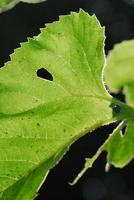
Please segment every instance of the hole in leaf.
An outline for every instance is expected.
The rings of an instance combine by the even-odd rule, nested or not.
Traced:
[[[127,125],[123,127],[121,133],[122,137],[123,136],[126,134],[127,130]]]
[[[49,72],[44,68],[41,68],[37,70],[37,76],[43,79],[50,80],[48,81],[53,81],[53,77],[51,73]]]

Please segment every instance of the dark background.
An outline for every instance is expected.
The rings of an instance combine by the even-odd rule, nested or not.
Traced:
[[[4,62],[9,61],[9,56],[15,48],[19,46],[19,43],[27,40],[27,37],[33,36],[39,34],[39,28],[44,27],[45,23],[51,22],[58,19],[58,15],[68,14],[72,11],[78,11],[80,7],[91,14],[95,13],[103,26],[104,24],[106,28],[106,53],[112,48],[114,44],[125,40],[134,38],[134,0],[47,0],[47,2],[34,5],[21,3],[11,10],[7,12],[0,14],[0,66],[3,66]],[[108,135],[117,124],[113,124],[113,125],[100,128],[76,142],[60,163],[60,164],[53,169],[48,176],[46,181],[40,190],[37,200],[50,200],[54,199],[63,200],[75,200],[73,199],[82,200],[134,200],[134,191],[133,178],[134,162],[132,161],[129,165],[122,169],[116,169],[112,167],[108,173],[105,173],[106,155],[104,152],[94,165],[93,169],[89,169],[79,182],[73,187],[69,186],[68,182],[72,181],[83,166],[84,158],[91,156],[108,136]],[[121,100],[123,100],[122,95],[117,95]]]

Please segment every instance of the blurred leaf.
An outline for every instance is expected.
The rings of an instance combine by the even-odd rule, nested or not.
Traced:
[[[15,6],[15,5],[21,1],[21,2],[32,3],[39,3],[44,1],[46,0],[0,0],[0,12],[2,12],[6,10],[10,9]]]
[[[107,65],[105,69],[105,75],[106,83],[110,89],[111,92],[119,92],[123,87],[123,91],[126,97],[126,101],[128,105],[134,107],[134,50],[134,40],[129,40],[131,41],[125,41],[119,44],[115,45],[114,49],[112,50],[108,56],[107,61]],[[129,163],[134,157],[134,125],[133,118],[134,120],[134,115],[132,115],[132,116],[124,118],[123,122],[116,128],[106,141],[98,150],[95,155],[91,158],[87,158],[83,169],[75,179],[73,182],[74,185],[79,179],[86,171],[88,168],[92,167],[93,164],[98,157],[102,152],[103,151],[107,151],[107,160],[109,164],[112,164],[117,167],[123,167]],[[114,111],[118,113],[122,112],[122,108],[118,105],[115,105],[113,108]]]
[[[134,125],[133,121],[129,121],[127,124],[127,128],[126,129],[125,134],[126,135],[122,134],[122,130],[119,130],[116,134],[114,133],[106,145],[105,144],[104,151],[105,149],[108,153],[107,157],[108,163],[110,163],[117,167],[123,168],[121,167],[123,167],[131,161],[134,157]]]
[[[119,92],[121,88],[123,88],[129,84],[133,84],[134,82],[134,75],[133,77],[134,71],[134,49],[134,40],[128,40],[130,41],[125,41],[119,44],[115,45],[114,49],[110,51],[110,52],[107,59],[107,66],[105,70],[106,78],[106,82],[112,92]]]
[[[126,103],[131,106],[134,107],[134,50],[134,40],[129,40],[116,45],[112,51],[110,53],[108,57],[108,61],[106,71],[106,81],[109,87],[112,92],[119,92],[123,87],[123,92],[125,95],[126,99]],[[133,119],[132,121],[128,121],[126,129],[124,135],[122,135],[119,131],[117,135],[114,134],[111,140],[108,144],[106,148],[107,151],[109,152],[108,157],[108,161],[112,163],[116,166],[118,167],[122,167],[126,165],[129,161],[133,159],[134,155],[134,124]]]

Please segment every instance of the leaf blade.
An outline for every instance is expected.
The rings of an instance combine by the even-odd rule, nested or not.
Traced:
[[[40,163],[44,163],[63,149],[62,155],[57,159],[53,165],[63,156],[64,148],[69,146],[79,138],[85,134],[103,124],[124,118],[129,108],[118,102],[122,106],[122,110],[120,114],[113,113],[113,103],[118,103],[107,92],[104,87],[103,78],[103,66],[105,61],[104,50],[104,30],[100,26],[96,18],[90,16],[81,10],[79,13],[73,13],[68,16],[60,18],[60,21],[47,26],[38,37],[31,39],[26,43],[22,44],[20,49],[17,49],[11,57],[11,62],[8,62],[5,67],[0,69],[0,153],[0,158],[1,164],[0,175],[1,191],[8,191],[4,195],[9,195],[8,188],[14,184],[27,175],[28,171],[33,171]],[[46,80],[37,76],[37,70],[41,68],[46,69],[53,77],[53,81]],[[7,174],[13,178],[7,181]],[[86,46],[90,42],[90,48]],[[6,196],[1,198],[9,199]],[[13,195],[12,199],[17,198]],[[6,177],[4,181],[2,177]]]

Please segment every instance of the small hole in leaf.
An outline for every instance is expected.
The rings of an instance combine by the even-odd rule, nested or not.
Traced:
[[[41,68],[37,70],[37,76],[43,79],[50,80],[48,81],[53,81],[53,77],[51,73],[49,72],[44,68]]]
[[[121,135],[124,136],[125,135],[127,130],[127,126],[125,126],[122,128]]]

